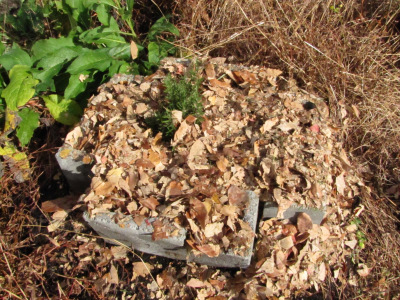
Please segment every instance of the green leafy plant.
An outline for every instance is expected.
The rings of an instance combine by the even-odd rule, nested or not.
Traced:
[[[336,13],[340,13],[341,9],[342,11],[343,5],[341,2],[340,4],[336,6],[337,5],[332,5],[329,7],[332,12]]]
[[[355,224],[357,227],[356,235],[358,243],[358,246],[361,248],[359,249],[364,249],[365,247],[365,243],[367,240],[365,235],[359,228],[362,223],[362,222],[359,218],[355,218],[352,222],[351,220],[351,224]]]
[[[162,17],[151,28],[146,38],[141,42],[135,32],[132,17],[134,1],[94,0],[49,0],[40,5],[34,0],[20,1],[7,0],[13,3],[13,11],[2,7],[0,23],[5,25],[1,29],[1,37],[10,47],[0,43],[0,119],[4,126],[2,140],[15,130],[21,146],[27,145],[39,123],[39,113],[26,105],[30,99],[43,100],[47,108],[56,121],[68,125],[78,122],[89,96],[104,82],[117,73],[149,74],[163,57],[174,53],[175,49],[170,43],[180,32],[169,22],[167,17]]]
[[[200,118],[204,115],[203,107],[201,100],[200,88],[203,80],[199,75],[196,67],[195,67],[188,70],[187,74],[180,78],[173,78],[169,73],[164,81],[166,98],[163,104],[161,102],[160,110],[156,112],[155,116],[147,119],[146,122],[148,125],[155,133],[162,132],[164,141],[170,141],[173,137],[177,128],[175,127],[172,115],[172,111],[177,110],[182,112],[182,117],[185,118],[190,115]]]

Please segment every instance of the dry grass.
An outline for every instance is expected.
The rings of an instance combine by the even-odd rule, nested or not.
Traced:
[[[400,18],[400,1],[350,0],[346,1],[276,0],[256,0],[252,1],[236,0],[177,0],[176,11],[179,15],[179,27],[183,37],[180,41],[185,56],[191,54],[230,57],[230,61],[237,63],[256,64],[279,68],[284,71],[287,77],[295,79],[305,89],[323,96],[331,107],[331,113],[343,133],[343,139],[349,152],[353,154],[353,160],[368,183],[376,186],[379,195],[374,198],[365,197],[361,200],[365,208],[362,218],[368,246],[355,258],[374,267],[370,276],[361,279],[357,288],[344,283],[332,282],[326,285],[323,297],[327,299],[366,298],[391,298],[400,293],[400,247],[399,220],[395,218],[397,206],[385,198],[379,198],[388,187],[400,182],[400,85],[399,54],[400,44],[397,23]]]
[[[282,68],[288,76],[294,78],[306,89],[326,98],[343,129],[349,150],[355,154],[363,156],[379,173],[380,184],[389,185],[400,181],[399,159],[400,117],[400,107],[397,101],[400,95],[399,71],[397,67],[399,39],[394,30],[397,18],[400,13],[400,1],[342,1],[344,6],[340,7],[340,1],[257,0],[253,1],[233,0],[192,1],[180,0],[178,6],[181,18],[180,28],[185,38],[180,41],[181,45],[192,52],[217,56],[231,57],[233,61],[249,64],[258,64]],[[352,116],[346,123],[340,111],[343,105]],[[353,104],[360,113],[359,119],[354,113]]]
[[[178,42],[186,52],[231,57],[232,61],[250,64],[259,64],[282,69],[289,78],[294,78],[306,89],[325,97],[332,109],[332,113],[343,130],[343,137],[355,160],[361,159],[360,166],[366,161],[372,170],[363,167],[367,180],[377,180],[378,186],[384,187],[400,182],[399,158],[400,142],[400,87],[398,63],[399,38],[395,28],[400,12],[400,1],[364,0],[354,0],[342,1],[344,5],[335,12],[330,6],[338,7],[341,1],[283,0],[176,0],[174,6],[180,17],[178,26],[184,38]],[[81,298],[105,298],[99,291],[103,283],[100,279],[109,270],[104,266],[99,266],[98,262],[108,251],[104,246],[89,253],[96,258],[96,264],[89,262],[81,272],[81,259],[74,254],[82,244],[71,234],[64,232],[48,234],[46,227],[48,223],[38,209],[39,193],[38,177],[19,186],[13,181],[11,173],[6,173],[0,181],[0,299],[32,299],[36,297]],[[345,282],[328,281],[322,293],[323,299],[375,299],[380,298],[393,299],[400,294],[400,238],[398,220],[393,216],[396,208],[389,200],[376,196],[374,200],[366,195],[362,200],[365,210],[362,215],[363,230],[367,238],[366,249],[353,258],[374,268],[370,275],[360,279],[356,288]],[[143,283],[135,281],[137,298],[145,297],[146,289]],[[48,160],[43,156],[39,164],[42,169]],[[162,7],[168,7],[168,1],[156,1]],[[45,174],[50,179],[55,173],[49,169]],[[121,269],[125,277],[130,275],[122,264]],[[62,268],[66,259],[71,268]],[[343,107],[348,111],[347,117],[343,116]],[[44,152],[53,158],[54,151]],[[49,241],[56,239],[60,245]],[[61,279],[66,284],[60,285]]]

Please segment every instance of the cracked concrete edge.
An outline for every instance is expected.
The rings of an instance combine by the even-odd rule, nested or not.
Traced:
[[[82,194],[90,185],[93,175],[91,171],[93,164],[84,164],[83,159],[87,154],[83,151],[77,150],[66,144],[64,144],[58,151],[55,156],[58,163],[63,173],[66,178],[70,188],[74,193],[78,194]]]
[[[167,249],[174,249],[178,247],[183,247],[186,236],[186,230],[182,227],[176,236],[172,236],[165,239],[154,241],[152,239],[153,228],[152,223],[157,219],[153,218],[145,219],[139,227],[132,219],[127,220],[123,220],[117,224],[115,222],[113,217],[115,213],[105,213],[90,217],[87,211],[83,216],[85,221],[97,232],[101,235],[105,237],[107,241],[119,241],[129,245],[134,243],[134,248],[147,253],[150,247]],[[156,254],[155,252],[150,254]]]
[[[249,266],[252,256],[254,241],[254,236],[247,248],[246,255],[242,256],[234,254],[232,250],[221,254],[217,257],[210,257],[206,255],[195,256],[193,252],[187,250],[184,244],[186,237],[186,231],[182,228],[177,236],[167,238],[162,240],[154,241],[152,239],[153,228],[151,224],[155,219],[147,219],[139,226],[132,220],[126,220],[117,225],[113,220],[113,213],[108,213],[97,215],[91,218],[86,211],[83,217],[88,224],[101,236],[108,242],[116,244],[122,243],[137,250],[147,253],[175,259],[185,260],[216,267],[245,268]],[[259,198],[253,191],[247,191],[249,198],[249,205],[245,212],[244,219],[255,232],[257,222]]]
[[[307,213],[310,217],[314,224],[320,225],[326,213],[325,209],[318,209],[314,208],[302,207],[295,205],[293,205],[283,212],[283,219],[289,219],[293,222],[296,221],[297,215],[302,212]],[[262,219],[265,219],[277,217],[278,211],[278,204],[273,202],[267,202],[264,206]]]
[[[230,249],[225,253],[220,254],[218,257],[210,257],[206,255],[195,256],[192,251],[189,255],[188,261],[193,261],[197,263],[204,264],[211,266],[219,267],[238,268],[246,268],[250,265],[253,251],[254,241],[255,237],[253,237],[248,245],[244,256],[234,254],[234,252]],[[245,211],[243,219],[245,221],[249,224],[255,234],[257,222],[258,214],[259,198],[255,192],[251,191],[247,191],[249,202],[249,204]]]

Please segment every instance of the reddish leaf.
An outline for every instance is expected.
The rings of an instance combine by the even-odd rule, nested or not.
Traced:
[[[143,206],[148,208],[154,211],[159,203],[154,197],[150,197],[145,199],[140,199],[139,201]]]
[[[312,229],[313,225],[312,221],[309,215],[305,213],[301,212],[303,213],[299,213],[297,217],[297,228],[300,233],[302,233],[306,232],[311,229]]]
[[[203,202],[199,200],[196,198],[190,198],[190,202],[189,200],[190,206],[190,210],[191,216],[197,220],[203,229],[205,228],[207,219],[207,210]]]
[[[255,74],[248,72],[250,71],[244,70],[242,71],[232,71],[233,74],[237,83],[245,83],[247,82],[251,84],[256,84],[258,81],[255,75]]]
[[[171,181],[167,188],[166,193],[167,195],[172,196],[178,196],[182,194],[182,184],[179,182],[175,181]]]
[[[320,131],[319,125],[315,124],[311,126],[310,125],[310,130],[317,133]]]
[[[228,198],[229,202],[231,205],[235,205],[239,207],[245,207],[248,202],[248,196],[246,192],[234,185],[232,185],[228,190]]]
[[[214,65],[209,63],[205,67],[205,72],[207,76],[208,79],[212,79],[216,77],[215,68],[214,70]]]
[[[152,223],[152,225],[154,229],[152,236],[152,239],[155,241],[167,238],[168,236],[166,232],[164,230],[165,226],[161,220],[158,219]]]
[[[231,86],[230,83],[217,80],[218,79],[210,79],[209,81],[211,85],[211,86],[215,87],[219,87],[226,88]]]
[[[155,166],[150,160],[144,159],[138,159],[135,161],[135,165],[139,168],[139,167],[146,168],[150,169],[155,167]]]
[[[72,208],[76,203],[78,199],[78,196],[70,195],[68,196],[67,196],[43,202],[41,208],[44,212],[46,212],[50,213],[64,210],[68,210]]]

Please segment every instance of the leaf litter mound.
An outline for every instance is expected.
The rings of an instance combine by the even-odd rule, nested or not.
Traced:
[[[185,117],[177,110],[171,112],[176,131],[171,142],[164,142],[161,133],[153,132],[146,124],[146,119],[154,116],[166,99],[163,81],[168,74],[181,79],[190,67],[190,60],[165,59],[157,72],[147,77],[119,75],[99,88],[99,94],[91,99],[80,124],[69,133],[65,142],[76,149],[85,151],[87,163],[94,162],[92,184],[80,200],[85,203],[91,216],[112,211],[116,223],[131,218],[139,225],[147,219],[157,217],[152,239],[156,240],[176,235],[183,226],[188,232],[186,243],[195,251],[214,257],[228,250],[242,256],[251,240],[256,234],[256,244],[251,267],[234,273],[189,263],[179,270],[172,264],[157,275],[155,291],[160,287],[170,297],[191,298],[185,291],[188,286],[196,290],[198,299],[227,299],[240,293],[244,298],[279,296],[289,297],[301,295],[312,287],[318,292],[321,283],[329,277],[339,283],[348,280],[349,265],[346,259],[358,246],[356,235],[357,226],[348,224],[355,214],[360,214],[356,199],[369,191],[352,167],[339,139],[339,131],[330,120],[328,107],[323,100],[298,88],[294,82],[285,80],[281,71],[257,66],[246,67],[226,64],[223,58],[204,59],[197,70],[199,76],[204,77],[201,91],[204,116],[200,118],[189,115]],[[246,190],[253,190],[259,197],[261,203],[272,201],[279,205],[277,218],[261,220],[255,233],[241,218],[247,205]],[[326,214],[321,226],[314,224],[306,213],[299,214],[296,220],[282,219],[283,211],[293,205],[325,210]],[[357,270],[360,276],[367,276],[371,269],[361,263]],[[154,298],[161,295],[153,293]]]

